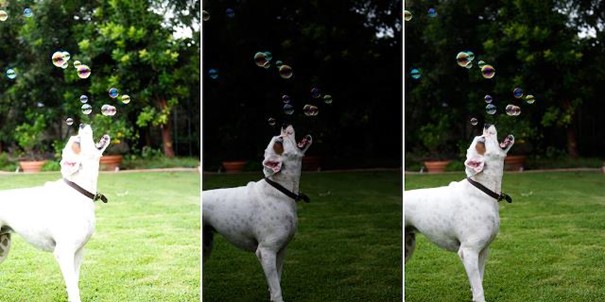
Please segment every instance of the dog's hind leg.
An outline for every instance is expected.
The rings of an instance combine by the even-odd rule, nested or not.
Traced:
[[[270,302],[283,302],[277,267],[277,256],[275,252],[268,248],[259,245],[255,253],[261,264],[269,286],[270,292]]]
[[[407,229],[405,231],[405,260],[406,264],[407,262],[412,256],[415,249],[416,241],[415,231]]]
[[[459,250],[458,254],[462,261],[466,271],[471,287],[474,302],[485,302],[484,294],[479,266],[479,253],[475,249],[462,245]]]
[[[9,253],[12,243],[11,238],[11,234],[9,233],[2,233],[4,234],[0,234],[0,263],[4,261],[7,257]]]
[[[75,258],[76,250],[73,246],[64,246],[57,244],[54,251],[54,255],[59,265],[65,281],[68,297],[68,302],[81,302],[80,297],[78,286],[78,278],[76,272]]]
[[[213,244],[214,230],[212,227],[208,226],[203,226],[203,262],[205,262],[210,256],[213,248]]]

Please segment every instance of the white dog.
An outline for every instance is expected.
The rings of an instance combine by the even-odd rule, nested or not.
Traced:
[[[423,234],[431,241],[442,248],[451,251],[456,251],[463,263],[470,282],[474,301],[480,302],[485,301],[482,284],[484,271],[488,253],[488,246],[496,236],[499,229],[499,210],[498,201],[505,199],[510,202],[510,196],[500,193],[503,173],[504,158],[514,143],[514,136],[508,135],[502,143],[498,143],[496,128],[492,125],[486,125],[482,135],[475,137],[467,152],[467,158],[465,162],[467,179],[459,182],[453,182],[448,186],[426,189],[422,189],[406,191],[404,195],[405,221],[405,262],[411,257],[415,247],[415,233],[419,232]]]
[[[95,228],[94,201],[98,199],[107,200],[102,194],[97,193],[97,182],[100,157],[109,144],[109,135],[104,135],[98,144],[94,143],[92,130],[89,125],[80,125],[79,134],[71,137],[62,152],[61,169],[63,179],[38,187],[0,191],[0,243],[1,248],[0,262],[4,260],[8,254],[10,247],[10,236],[12,232],[19,234],[28,242],[38,248],[46,251],[53,252],[63,274],[68,295],[68,302],[81,302],[78,285],[79,275],[83,254],[83,248],[93,233]]]
[[[246,186],[224,189],[220,189],[204,191],[202,195],[203,235],[203,245],[204,261],[210,256],[214,231],[221,233],[226,239],[236,246],[244,250],[254,252],[261,264],[269,286],[271,301],[279,302],[283,301],[280,283],[284,259],[287,245],[294,235],[297,227],[297,212],[296,201],[302,199],[309,201],[304,194],[299,193],[299,181],[301,173],[302,157],[312,142],[312,138],[308,135],[296,144],[293,126],[289,126],[281,130],[281,134],[272,138],[265,151],[265,158],[263,162],[265,179],[255,182],[251,182]]]

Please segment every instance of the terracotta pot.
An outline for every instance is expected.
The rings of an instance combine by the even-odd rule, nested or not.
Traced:
[[[509,155],[505,158],[504,163],[504,169],[508,171],[523,171],[526,160],[526,156],[524,155]]]
[[[450,160],[446,160],[444,161],[426,161],[425,160],[424,165],[429,173],[442,173],[445,171],[445,167],[451,162]]]
[[[246,163],[246,161],[223,161],[222,164],[224,169],[226,173],[235,173],[242,172]]]
[[[43,161],[20,161],[19,164],[22,171],[28,173],[36,173],[41,171],[43,165],[48,161],[45,160],[41,160]]]
[[[120,155],[103,155],[100,160],[100,169],[104,171],[119,171],[120,167],[119,167],[122,162],[124,156]]]
[[[320,163],[322,159],[318,156],[304,156],[302,160],[302,170],[305,171],[320,171],[321,169]]]

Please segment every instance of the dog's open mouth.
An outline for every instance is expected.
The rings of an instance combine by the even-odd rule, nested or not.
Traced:
[[[500,144],[500,148],[502,149],[506,149],[507,148],[513,143],[514,139],[513,135],[509,134]]]
[[[104,134],[96,145],[95,143],[95,147],[99,150],[103,149],[108,143],[109,143],[110,139],[109,135],[105,134],[105,136]]]
[[[309,144],[310,144],[312,139],[310,135],[305,135],[303,138],[297,145],[299,149],[303,149]]]

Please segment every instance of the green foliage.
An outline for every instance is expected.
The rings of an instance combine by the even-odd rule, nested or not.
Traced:
[[[44,132],[47,126],[46,121],[46,116],[36,113],[28,112],[27,117],[34,122],[32,123],[24,123],[16,127],[14,133],[14,137],[18,144],[23,150],[25,153],[25,157],[29,159],[38,159],[42,156],[41,152],[46,150],[43,140]]]

